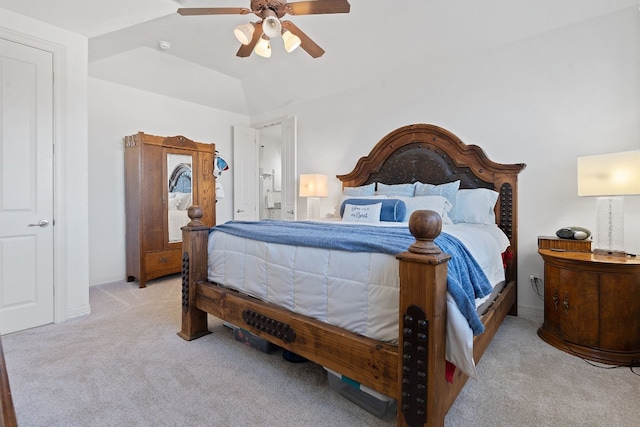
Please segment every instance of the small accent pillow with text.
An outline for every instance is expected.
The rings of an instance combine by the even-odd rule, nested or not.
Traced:
[[[344,213],[342,219],[343,221],[373,223],[380,221],[380,214],[382,203],[374,203],[376,204],[360,205],[356,205],[348,204],[344,205]]]
[[[377,195],[367,196],[353,196],[343,195],[338,202],[335,207],[333,218],[341,218],[342,216],[343,205],[346,200],[355,199],[378,199],[377,201],[389,198],[384,195],[375,196]]]
[[[378,220],[388,222],[402,222],[406,220],[406,204],[402,200],[396,199],[377,199],[373,198],[369,199],[364,198],[364,199],[357,198],[355,199],[348,199],[344,201],[340,210],[344,220],[345,205],[363,206],[376,204],[380,204],[381,206],[380,214]]]

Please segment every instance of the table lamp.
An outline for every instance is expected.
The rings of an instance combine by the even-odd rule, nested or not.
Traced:
[[[328,179],[327,175],[319,174],[302,174],[300,177],[300,197],[307,197],[307,219],[318,219],[320,216],[319,197],[328,197]]]
[[[624,247],[624,195],[640,195],[640,149],[622,152],[577,157],[578,187],[578,196],[597,196],[596,203],[597,208],[596,229],[594,236],[594,253],[616,256],[627,256]]]

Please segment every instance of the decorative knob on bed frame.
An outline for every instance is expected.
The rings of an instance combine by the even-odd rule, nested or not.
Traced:
[[[417,241],[408,248],[409,252],[420,254],[441,254],[441,249],[434,243],[434,239],[440,234],[442,227],[442,220],[440,216],[437,212],[430,210],[419,210],[412,213],[409,220],[409,230]]]
[[[187,212],[189,217],[192,221],[187,225],[193,227],[199,226],[203,226],[204,225],[202,221],[201,220],[204,214],[203,208],[197,205],[193,205],[189,207]]]

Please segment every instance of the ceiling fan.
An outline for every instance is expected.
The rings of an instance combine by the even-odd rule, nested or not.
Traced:
[[[177,12],[183,16],[237,14],[244,15],[252,13],[261,18],[259,21],[238,25],[233,32],[242,44],[236,55],[240,57],[249,57],[254,50],[260,56],[269,57],[271,53],[270,40],[282,35],[286,51],[291,52],[299,46],[316,59],[326,52],[311,39],[291,21],[280,20],[286,14],[295,15],[349,13],[350,5],[347,0],[326,0],[302,1],[289,3],[284,0],[251,0],[250,8],[236,7],[190,8],[179,8]]]

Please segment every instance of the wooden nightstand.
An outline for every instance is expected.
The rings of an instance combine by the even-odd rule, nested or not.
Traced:
[[[590,360],[607,364],[640,366],[640,259],[595,255],[589,252],[578,252],[576,248],[550,247],[548,241],[539,241],[539,253],[544,260],[544,323],[537,333],[543,340],[561,350]]]

